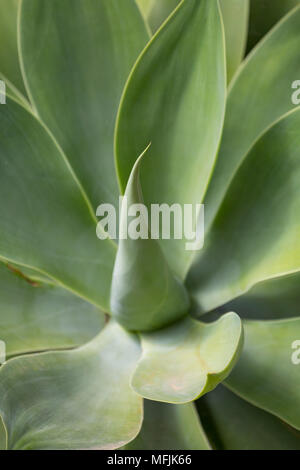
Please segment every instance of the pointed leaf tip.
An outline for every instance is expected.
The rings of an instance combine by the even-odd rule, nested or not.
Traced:
[[[140,166],[150,145],[150,144],[136,161],[130,175],[122,204],[120,223],[120,235],[119,246],[113,272],[111,292],[111,310],[114,317],[127,329],[143,331],[156,329],[164,326],[179,319],[188,312],[189,304],[189,298],[184,286],[172,273],[157,242],[150,233],[148,223],[148,211],[143,202],[143,198],[139,175]],[[139,231],[135,230],[139,227]]]

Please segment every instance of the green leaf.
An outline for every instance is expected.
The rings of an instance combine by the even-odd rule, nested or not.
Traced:
[[[248,51],[254,47],[259,40],[261,40],[276,23],[293,8],[300,4],[299,0],[251,0],[249,32],[247,49]]]
[[[291,100],[292,94],[297,90],[292,89],[292,83],[300,77],[299,47],[300,33],[300,7],[275,28],[272,33],[247,57],[231,85],[227,101],[226,114],[221,145],[214,173],[205,198],[205,215],[207,232],[210,227],[223,200],[232,178],[241,162],[262,132],[284,114],[295,107]]]
[[[53,133],[66,154],[74,170],[85,189],[94,209],[101,203],[118,203],[118,189],[114,171],[113,144],[114,125],[122,90],[133,63],[149,38],[143,19],[134,1],[130,0],[53,0],[23,0],[21,12],[20,33],[20,41],[23,65],[30,98],[39,115]]]
[[[223,122],[225,91],[226,86],[223,35],[219,11],[217,2],[206,0],[189,0],[183,2],[147,46],[134,67],[124,93],[120,108],[116,132],[116,162],[122,193],[124,192],[131,170],[136,159],[150,142],[152,143],[147,160],[143,166],[141,180],[145,201],[148,206],[152,203],[163,204],[195,204],[201,202],[213,167]],[[185,239],[159,240],[171,267],[179,277],[184,277],[193,256],[190,251],[185,250]]]
[[[265,319],[269,320],[274,319],[283,319],[289,317],[300,317],[300,293],[299,289],[300,281],[300,273],[296,273],[290,275],[284,276],[260,283],[255,286],[247,293],[227,304],[225,309],[239,312],[239,315],[245,318],[262,320]]]
[[[299,180],[300,176],[300,109],[298,108],[281,119],[262,136],[254,146],[237,172],[212,227],[210,235],[198,264],[194,266],[189,280],[189,284],[203,313],[218,307],[244,293],[258,282],[300,270],[299,230],[300,192]]]
[[[141,431],[137,438],[125,446],[125,450],[210,450],[210,445],[206,437],[200,422],[197,412],[193,403],[178,405],[162,403],[144,400],[144,419]]]
[[[294,341],[300,341],[300,318],[278,321],[250,321],[244,323],[245,331],[245,347],[240,360],[227,382],[230,388],[239,395],[253,404],[279,417],[300,431],[300,398],[299,394],[300,384],[300,375],[299,370],[300,366],[295,361],[300,358],[300,347],[296,345]]]
[[[90,340],[104,327],[104,315],[92,305],[78,298],[61,288],[31,281],[11,271],[4,265],[0,263],[0,339],[6,343],[6,352],[8,356],[49,349],[75,347]]]
[[[248,29],[249,9],[249,0],[221,0],[220,3],[223,19],[225,32],[227,68],[227,81],[229,83],[241,62],[245,53]]]
[[[147,19],[152,31],[155,32],[172,12],[177,6],[180,2],[180,0],[152,0],[152,7],[148,13]]]
[[[155,0],[136,0],[137,3],[146,21],[148,18],[149,12],[150,12],[152,7]]]
[[[168,328],[152,333],[142,335],[142,355],[132,379],[132,385],[135,390],[144,397],[153,400],[174,403],[184,403],[194,400],[215,388],[219,382],[223,381],[228,376],[235,364],[240,354],[243,340],[242,327],[239,317],[234,313],[228,313],[216,322],[208,324],[198,322],[189,318]]]
[[[112,449],[120,447],[134,438],[140,430],[142,419],[142,401],[129,386],[129,380],[141,351],[137,339],[123,330],[116,323],[108,325],[98,337],[90,343],[76,350],[65,352],[53,352],[21,357],[8,361],[0,370],[0,411],[8,432],[8,448],[21,450],[68,449]]]
[[[188,312],[189,304],[189,298],[184,286],[172,273],[156,240],[150,237],[148,215],[142,212],[140,206],[136,206],[137,210],[135,217],[128,217],[128,208],[143,204],[143,200],[139,177],[140,165],[148,147],[137,161],[134,166],[127,185],[121,211],[120,228],[124,231],[126,238],[120,237],[113,273],[111,289],[111,312],[116,319],[129,330],[152,330],[166,325],[179,319]],[[134,239],[135,234],[131,235],[131,224],[139,225],[140,238]]]
[[[271,415],[251,405],[220,385],[219,387],[196,402],[203,426],[214,448],[218,450],[300,450],[300,433],[295,430]]]
[[[249,8],[249,0],[221,0],[220,3],[224,24],[226,41],[227,75],[228,82],[230,81],[243,58],[245,52],[248,30]],[[176,7],[180,3],[179,0],[139,0],[138,3],[153,32],[157,30]]]
[[[7,435],[5,427],[1,417],[0,415],[0,451],[5,450],[6,450],[7,446]]]
[[[98,240],[96,234],[96,219],[87,203],[86,198],[66,159],[48,132],[35,117],[18,104],[9,99],[6,105],[0,106],[0,199],[6,202],[0,205],[0,258],[22,265],[35,268],[81,296],[100,306],[104,310],[109,311],[109,292],[115,253],[115,247],[111,240]]]
[[[1,74],[8,85],[11,84],[11,89],[15,90],[18,95],[22,94],[26,94],[24,86],[19,62],[17,42],[17,14],[20,1],[18,0],[0,0],[0,66]]]

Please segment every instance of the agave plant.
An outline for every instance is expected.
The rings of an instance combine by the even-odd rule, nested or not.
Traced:
[[[300,103],[299,82],[300,1],[171,0],[0,0],[0,72],[6,88],[6,103],[0,106],[0,348],[6,346],[6,361],[0,368],[0,449],[300,449],[300,222]],[[143,237],[113,240],[95,214],[100,203],[118,206],[119,196],[126,196],[129,204],[205,204],[205,241],[201,251],[186,251],[184,238]],[[126,223],[126,211],[122,205],[119,229]]]

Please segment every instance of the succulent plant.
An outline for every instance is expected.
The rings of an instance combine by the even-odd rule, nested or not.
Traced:
[[[6,360],[0,368],[0,449],[300,449],[300,120],[299,1],[191,0],[0,0],[0,77],[6,86],[6,103],[0,104],[0,348],[6,346]],[[97,208],[101,203],[118,207],[120,194],[131,204],[205,205],[205,238],[202,250],[186,251],[184,237],[147,237],[113,240],[99,222]],[[127,213],[122,205],[119,230],[123,230]]]

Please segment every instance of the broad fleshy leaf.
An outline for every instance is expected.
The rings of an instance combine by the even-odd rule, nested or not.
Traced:
[[[293,317],[300,317],[300,273],[296,273],[290,275],[284,276],[260,283],[253,287],[249,292],[234,300],[224,307],[228,310],[237,311],[241,317],[251,319],[264,320],[281,319]]]
[[[228,376],[235,364],[240,354],[243,340],[243,332],[240,318],[234,313],[228,313],[216,322],[208,324],[198,322],[188,318],[172,326],[156,332],[142,335],[142,355],[132,379],[132,385],[135,390],[144,397],[153,400],[174,403],[184,403],[194,400],[215,388],[219,382],[223,381]]]
[[[278,321],[254,321],[244,322],[245,334],[245,346],[239,362],[227,382],[230,388],[239,395],[253,404],[270,412],[282,419],[300,431],[300,375],[299,371],[300,355],[300,318]]]
[[[8,269],[4,264],[0,264],[0,339],[6,343],[6,355],[8,356],[49,349],[55,349],[73,347],[89,341],[103,328],[105,320],[103,314],[95,307],[73,295],[61,288],[32,281]]]
[[[202,312],[210,311],[243,294],[258,282],[300,270],[300,248],[299,244],[300,224],[299,214],[300,210],[300,133],[300,109],[298,108],[281,119],[262,136],[252,149],[237,172],[212,227],[211,232],[202,256],[191,272],[189,283]]]
[[[189,308],[189,298],[185,288],[179,279],[174,276],[167,263],[157,241],[151,238],[149,227],[149,214],[142,211],[147,210],[146,206],[141,207],[143,200],[139,177],[141,162],[151,157],[146,156],[148,148],[135,163],[127,185],[121,211],[120,228],[125,234],[124,239],[120,238],[112,279],[111,292],[111,313],[124,326],[130,330],[153,330],[174,322],[187,313]],[[132,225],[138,230],[136,234],[131,232]],[[136,208],[136,214],[131,212],[132,208]],[[131,213],[132,217],[127,217]]]
[[[20,40],[23,65],[30,98],[39,115],[53,133],[66,154],[74,170],[81,182],[95,210],[100,203],[110,203],[117,204],[118,190],[114,169],[113,146],[114,125],[121,93],[130,70],[140,52],[147,42],[149,37],[144,21],[134,0],[23,0],[21,9]]]
[[[21,94],[26,95],[19,63],[17,40],[17,14],[20,0],[0,0],[0,69],[2,77],[5,81],[10,89],[20,98],[24,98]]]
[[[249,0],[220,0],[220,5],[224,24],[226,45],[227,81],[229,83],[241,62],[245,53],[248,29],[249,11]]]
[[[0,206],[0,258],[22,265],[35,268],[81,296],[100,306],[104,310],[109,311],[109,290],[116,248],[112,241],[96,239],[96,220],[81,188],[65,157],[43,125],[30,113],[21,106],[9,99],[6,105],[0,106],[0,198],[3,202]]]
[[[163,204],[192,204],[201,203],[214,163],[223,122],[226,86],[223,35],[218,4],[209,0],[184,0],[144,50],[133,69],[121,102],[116,132],[116,154],[117,170],[123,194],[132,168],[136,159],[150,142],[149,157],[142,168],[141,179],[145,201],[149,208],[151,203]],[[171,267],[179,277],[183,278],[190,264],[193,253],[184,249],[186,240],[183,238],[159,241]]]
[[[215,449],[220,450],[300,450],[300,433],[287,425],[272,415],[256,407],[251,405],[220,385],[217,389],[203,397],[196,402],[199,414],[206,433]]]
[[[210,450],[210,445],[204,432],[194,404],[190,403],[181,405],[168,404],[145,400],[144,403],[144,417],[142,429],[136,439],[125,446],[125,450]]]
[[[223,18],[225,32],[226,44],[227,74],[227,81],[229,82],[243,58],[245,52],[248,30],[249,8],[249,0],[220,0],[220,5]],[[180,2],[179,0],[139,0],[138,3],[153,32],[157,30]]]
[[[300,77],[299,47],[300,35],[300,6],[274,29],[270,35],[247,57],[231,85],[227,101],[225,122],[221,145],[213,175],[205,199],[205,210],[206,230],[208,231],[225,195],[233,176],[241,162],[262,132],[284,114],[295,107],[292,101],[292,95],[296,90],[292,88],[292,83]]]
[[[258,41],[262,39],[275,24],[280,21],[281,18],[300,3],[299,0],[251,0],[249,32],[247,49],[250,50],[255,46]]]
[[[139,431],[142,421],[142,399],[130,388],[129,380],[140,353],[140,348],[136,337],[127,333],[116,324],[108,325],[98,337],[90,343],[76,350],[65,352],[51,352],[16,358],[9,361],[0,368],[0,411],[8,432],[8,448],[21,450],[70,449],[112,449],[120,447],[134,438]]]

